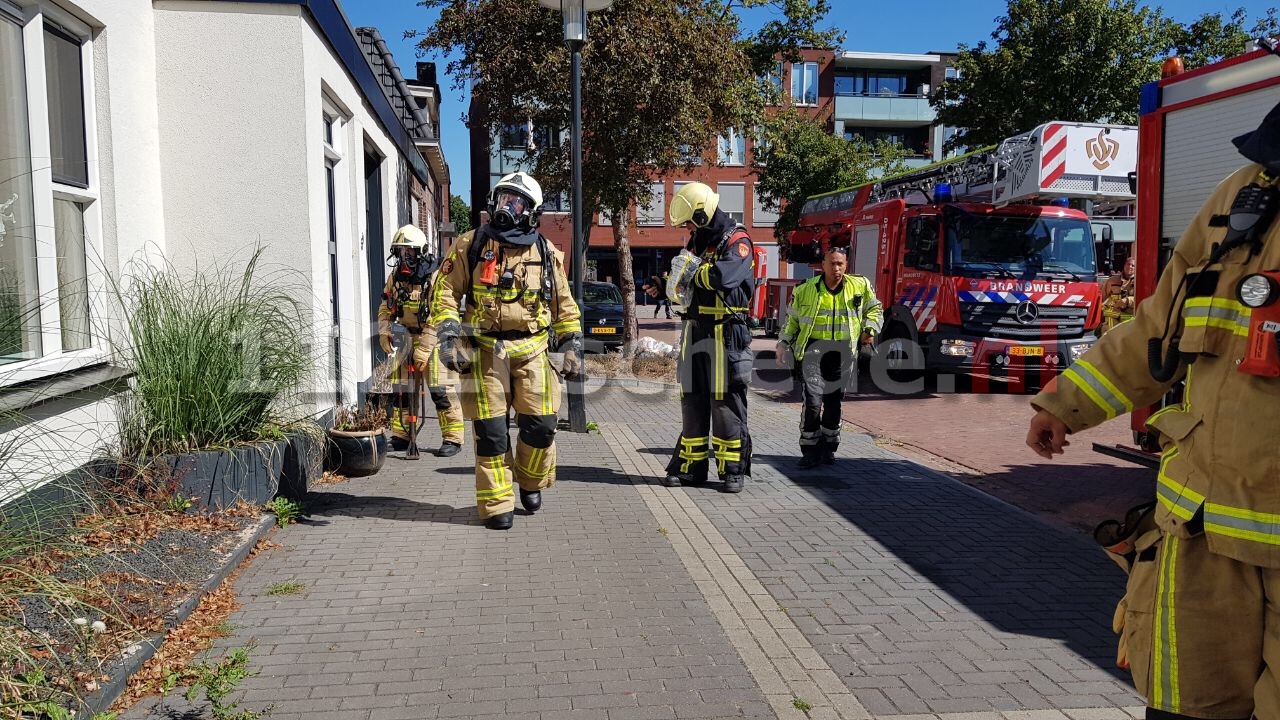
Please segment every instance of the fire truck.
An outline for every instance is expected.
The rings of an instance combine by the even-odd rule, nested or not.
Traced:
[[[1181,72],[1181,61],[1175,58],[1166,61],[1163,79],[1144,86],[1141,97],[1139,127],[1141,163],[1137,178],[1138,204],[1136,238],[1137,268],[1135,291],[1137,300],[1150,296],[1177,242],[1219,182],[1246,163],[1230,140],[1255,128],[1280,100],[1280,58],[1275,55],[1275,41],[1263,41],[1263,48],[1192,71]],[[1135,409],[1131,416],[1134,446],[1094,445],[1094,450],[1157,468],[1159,446],[1145,422],[1161,406],[1180,402],[1180,387],[1175,387],[1158,406]]]
[[[885,309],[885,325],[878,343],[890,372],[908,376],[931,370],[1020,378],[1031,372],[1058,372],[1091,346],[1102,318],[1095,244],[1089,213],[1134,201],[1129,177],[1137,161],[1137,130],[1131,126],[1054,122],[966,155],[872,183],[808,198],[798,224],[779,251],[791,263],[814,264],[833,245],[848,248],[850,271],[871,278]],[[774,327],[784,319],[794,281],[772,281],[765,312],[771,313]],[[1087,210],[1068,207],[1072,199]]]

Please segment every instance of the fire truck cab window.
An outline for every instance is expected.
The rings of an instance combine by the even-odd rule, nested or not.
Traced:
[[[932,216],[911,218],[908,222],[904,264],[908,266],[930,271],[938,271],[938,227],[937,218]]]

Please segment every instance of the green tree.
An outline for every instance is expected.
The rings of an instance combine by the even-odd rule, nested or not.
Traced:
[[[469,206],[463,198],[457,195],[452,195],[450,199],[450,219],[455,225],[456,232],[460,235],[472,229],[471,215],[471,211]]]
[[[1241,52],[1248,37],[1244,31],[1244,11],[1238,11],[1228,19],[1210,13],[1185,26],[1166,16],[1161,8],[1142,5],[1138,0],[1009,0],[1007,15],[998,19],[990,47],[984,40],[972,48],[962,45],[955,64],[960,76],[943,83],[931,97],[939,122],[960,129],[948,146],[985,146],[1053,120],[1088,122],[1136,123],[1140,86],[1159,77],[1162,60],[1176,51],[1182,53],[1188,68]],[[1276,24],[1272,11],[1256,25],[1259,30]]]
[[[761,140],[756,147],[753,170],[757,176],[756,188],[766,208],[781,212],[773,234],[780,239],[797,227],[803,200],[810,196],[866,183],[876,178],[904,170],[905,148],[879,140],[871,145],[860,140],[848,141],[831,133],[824,122],[788,109],[766,121]]]
[[[801,0],[617,0],[609,10],[589,16],[588,42],[583,50],[583,214],[590,219],[602,210],[618,220],[611,224],[625,310],[624,342],[636,340],[634,275],[628,238],[630,209],[650,201],[650,182],[674,170],[691,170],[700,160],[713,160],[718,137],[731,127],[753,128],[762,116],[766,83],[756,78],[764,57],[793,52],[805,41],[839,36],[815,29],[827,0],[812,3]],[[535,0],[424,0],[422,4],[442,10],[435,26],[420,35],[419,49],[449,55],[448,69],[457,87],[472,86],[472,123],[483,123],[494,138],[511,123],[553,128],[564,139],[570,124],[569,52],[563,46],[560,13],[540,8]],[[570,143],[544,141],[527,152],[524,161],[549,195],[570,191]],[[785,19],[769,23],[755,36],[741,34],[737,10],[765,5],[775,6]]]

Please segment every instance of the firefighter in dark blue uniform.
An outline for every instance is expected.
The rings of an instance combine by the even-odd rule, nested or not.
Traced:
[[[705,482],[709,461],[714,459],[724,492],[740,493],[750,473],[751,445],[747,417],[747,391],[752,365],[748,311],[754,285],[752,242],[744,228],[718,208],[718,195],[703,183],[691,182],[672,198],[669,215],[673,226],[684,226],[693,232],[685,251],[673,264],[668,295],[681,304],[684,318],[678,372],[681,388],[682,431],[662,484],[669,487]]]

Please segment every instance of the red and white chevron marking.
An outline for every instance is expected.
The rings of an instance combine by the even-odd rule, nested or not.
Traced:
[[[1065,174],[1067,157],[1066,149],[1068,137],[1067,128],[1059,124],[1050,124],[1044,131],[1042,141],[1041,177],[1042,187],[1050,187]]]

